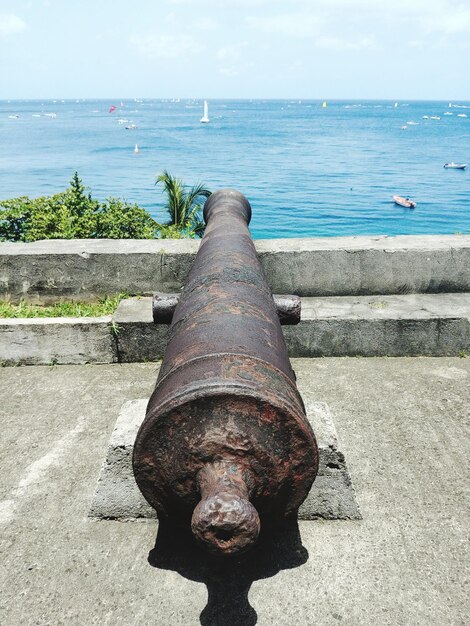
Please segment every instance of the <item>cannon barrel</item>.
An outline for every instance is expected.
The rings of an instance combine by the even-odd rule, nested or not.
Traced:
[[[133,456],[134,477],[145,498],[157,511],[159,517],[191,526],[194,536],[208,550],[222,554],[232,554],[246,550],[256,542],[261,525],[294,515],[307,495],[318,470],[318,450],[313,432],[306,418],[304,406],[296,386],[274,301],[258,259],[248,226],[251,216],[251,206],[242,193],[226,189],[213,193],[204,205],[205,234],[172,318],[168,342],[154,392],[149,401],[145,419],[137,435]]]

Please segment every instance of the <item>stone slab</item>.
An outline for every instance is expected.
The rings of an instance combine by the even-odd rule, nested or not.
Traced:
[[[153,518],[157,515],[142,496],[135,482],[132,470],[132,453],[137,431],[145,416],[148,399],[139,399],[126,402],[122,407],[110,439],[105,459],[101,469],[89,513],[90,517],[105,519],[124,519]],[[303,394],[307,415],[316,435],[320,456],[320,465],[318,475],[307,498],[299,509],[299,519],[306,520],[319,519],[361,519],[360,513],[344,456],[339,447],[332,415],[327,404],[313,400],[312,393],[306,390]]]
[[[381,296],[352,296],[321,298],[302,298],[302,309],[301,322],[296,326],[282,327],[290,357],[347,356],[458,356],[464,353],[470,353],[470,293],[446,293],[442,294],[416,294]]]
[[[273,293],[291,293],[303,296],[318,296],[461,292],[470,291],[470,235],[408,235],[395,237],[377,236],[255,240],[257,253]],[[26,243],[0,243],[0,298],[38,302],[76,299],[89,300],[121,292],[137,295],[151,295],[154,291],[175,292],[183,286],[199,245],[197,240],[166,240],[51,240]]]
[[[168,341],[169,325],[154,324],[152,313],[152,298],[145,298],[127,299],[120,302],[114,316],[114,320],[117,330],[117,345],[120,362],[139,362],[153,361],[162,358]]]
[[[300,325],[282,327],[290,357],[351,356],[457,356],[470,353],[470,293],[448,294],[416,294],[385,296],[350,296],[322,298],[302,298],[302,312]],[[151,297],[122,300],[113,317],[107,316],[96,318],[40,318],[0,320],[0,362],[4,365],[60,363],[64,364],[156,361],[162,357],[167,343],[169,326],[153,324]]]
[[[105,296],[124,292],[130,295],[151,294],[156,290],[167,292],[178,290],[183,285],[197,252],[199,241],[191,240],[136,240],[76,239],[72,240],[50,240],[27,243],[0,243],[0,298],[15,301],[23,299],[29,302],[47,303],[62,300],[94,301]]]
[[[0,319],[0,364],[5,365],[75,364],[94,363],[111,363],[117,361],[117,356],[115,338],[112,331],[111,316],[102,317],[62,318],[44,318]]]
[[[456,356],[463,353],[470,353],[470,293],[451,293],[447,294],[414,294],[387,296],[350,296],[322,298],[302,298],[301,323],[295,326],[282,326],[290,357],[349,356]],[[163,355],[168,335],[168,326],[153,324],[151,298],[143,298],[136,300],[123,300],[116,311],[115,320],[119,328],[118,343],[121,362],[155,360]]]

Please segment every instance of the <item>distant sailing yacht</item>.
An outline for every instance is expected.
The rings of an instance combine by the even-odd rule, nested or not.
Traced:
[[[204,102],[204,111],[203,116],[200,120],[201,123],[207,123],[210,121],[208,115],[208,104],[206,100]]]

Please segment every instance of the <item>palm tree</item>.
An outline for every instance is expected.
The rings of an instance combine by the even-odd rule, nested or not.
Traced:
[[[199,184],[186,191],[181,179],[174,177],[165,170],[157,176],[155,184],[162,183],[167,197],[164,207],[170,216],[170,220],[165,225],[170,229],[161,229],[170,233],[176,230],[184,236],[192,236],[196,235],[202,237],[205,226],[201,218],[202,202],[202,198],[208,198],[212,192],[205,188],[203,184]]]

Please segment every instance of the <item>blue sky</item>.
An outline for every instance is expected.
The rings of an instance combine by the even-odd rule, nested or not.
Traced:
[[[208,98],[357,98],[469,100],[470,96],[470,0],[140,0],[136,2],[117,0],[0,0],[0,99],[15,98],[203,97]]]

